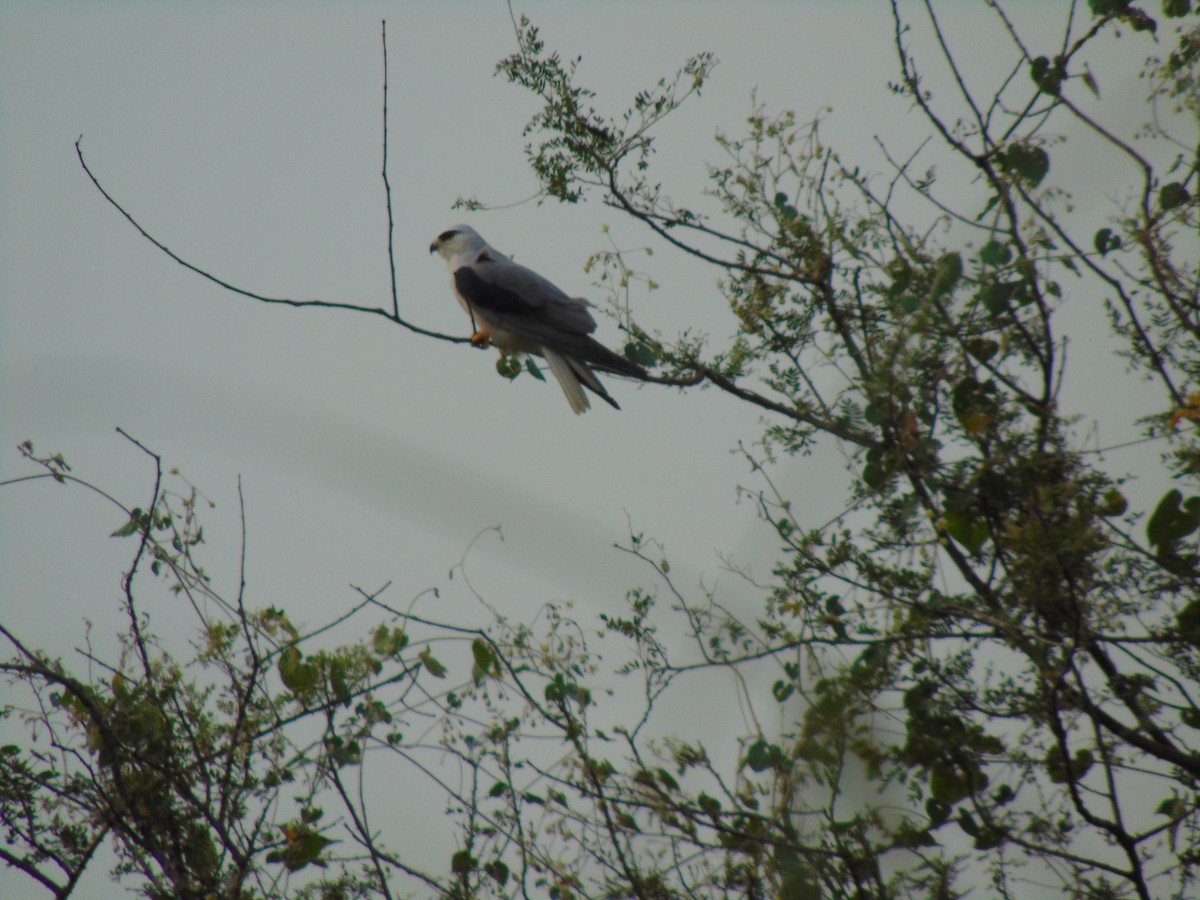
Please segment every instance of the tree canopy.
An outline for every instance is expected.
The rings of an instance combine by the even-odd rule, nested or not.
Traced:
[[[622,612],[584,623],[558,605],[526,624],[495,617],[472,628],[422,618],[380,591],[365,591],[334,621],[362,627],[360,640],[332,646],[321,639],[333,622],[300,628],[284,609],[216,592],[201,562],[205,499],[131,436],[156,467],[148,502],[104,496],[121,509],[132,558],[123,580],[122,653],[79,672],[0,627],[9,649],[4,717],[25,720],[27,739],[0,747],[0,858],[57,896],[67,896],[106,847],[118,878],[149,896],[951,897],[982,887],[995,896],[1184,897],[1195,894],[1200,828],[1200,552],[1200,447],[1200,21],[1189,0],[1165,0],[1157,10],[1118,0],[1064,3],[1060,35],[1024,35],[1003,3],[988,3],[1011,67],[997,83],[980,81],[970,47],[954,45],[934,4],[893,3],[896,100],[924,119],[929,140],[912,149],[881,145],[884,171],[867,171],[853,149],[826,145],[820,120],[755,101],[742,131],[720,133],[706,196],[681,201],[655,163],[656,128],[714,78],[714,57],[701,53],[637,96],[620,117],[602,115],[574,60],[546,47],[534,23],[516,21],[516,50],[496,71],[540,101],[524,132],[543,201],[604,202],[713,275],[713,297],[731,311],[732,339],[666,334],[639,324],[654,267],[612,248],[591,259],[628,341],[625,352],[679,390],[718,389],[761,410],[763,430],[739,445],[760,479],[749,495],[779,545],[763,608],[750,620],[675,580],[654,538],[634,533],[623,548],[650,569]],[[657,723],[679,685],[715,672],[772,685],[732,717],[740,754],[730,766],[701,742],[663,733]],[[379,830],[376,779],[430,781],[445,794],[458,848],[444,860],[413,859],[400,836]],[[843,447],[854,485],[843,509],[817,518],[771,480],[774,461],[807,453],[821,441]],[[164,639],[138,602],[140,584],[162,578],[196,616],[190,643]],[[1064,389],[1079,359],[1110,357],[1114,382],[1152,404]],[[1091,429],[1099,421],[1140,434],[1139,471],[1117,469]],[[59,454],[20,447],[39,478],[87,489]],[[1130,59],[1148,97],[1139,111],[1105,100]],[[1121,160],[1122,179],[1094,184],[1080,178],[1096,152]],[[470,671],[456,671],[443,651],[449,641],[470,648]],[[1158,487],[1143,509],[1131,501],[1133,476]],[[453,781],[431,758],[457,762]],[[686,653],[663,633],[688,635]]]

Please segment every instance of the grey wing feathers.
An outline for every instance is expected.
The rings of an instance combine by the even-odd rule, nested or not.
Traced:
[[[641,366],[612,351],[590,337],[584,336],[577,341],[563,342],[567,345],[559,347],[567,353],[590,366],[602,371],[631,377],[644,378],[648,376],[647,371]]]
[[[541,322],[554,329],[577,334],[588,334],[595,330],[596,324],[588,309],[587,301],[569,297],[553,284],[533,271],[512,262],[495,260],[487,256],[485,252],[475,263],[458,268],[454,274],[456,288],[471,304],[489,313],[525,317],[532,322]]]
[[[643,377],[647,374],[642,367],[611,351],[589,336],[597,327],[586,300],[569,297],[553,284],[533,271],[512,262],[495,260],[484,252],[475,263],[457,268],[454,273],[455,287],[467,302],[501,329],[605,371],[633,377]],[[592,376],[589,380],[599,386]]]

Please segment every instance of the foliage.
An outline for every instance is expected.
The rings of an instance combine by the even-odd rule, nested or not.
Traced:
[[[892,91],[928,123],[931,141],[902,156],[882,145],[890,172],[872,177],[822,140],[821,125],[754,103],[744,135],[719,135],[706,206],[678,206],[654,177],[654,126],[703,88],[714,59],[700,54],[610,120],[594,109],[593,94],[525,19],[518,22],[518,50],[498,71],[544,101],[525,132],[544,197],[575,204],[597,196],[712,271],[732,315],[730,340],[666,336],[638,326],[633,288],[668,280],[635,271],[616,247],[594,258],[636,350],[679,384],[696,377],[764,411],[762,440],[742,448],[761,480],[750,495],[778,541],[779,557],[760,616],[743,622],[705,596],[687,597],[654,542],[634,534],[625,549],[653,569],[654,586],[630,591],[628,614],[603,618],[604,640],[626,646],[620,677],[641,699],[635,713],[609,699],[589,629],[555,607],[527,626],[496,619],[474,631],[428,621],[368,591],[337,623],[358,625],[362,640],[329,647],[278,610],[218,596],[198,563],[197,493],[165,491],[158,466],[150,504],[124,510],[118,534],[136,546],[124,586],[125,651],[97,677],[77,676],[0,628],[14,655],[4,668],[29,699],[6,701],[4,715],[28,720],[30,739],[0,749],[0,809],[8,842],[0,857],[63,897],[103,843],[148,896],[387,896],[416,889],[451,896],[950,897],[987,882],[997,896],[1028,896],[1031,883],[1065,897],[1192,896],[1197,887],[1200,580],[1198,471],[1200,252],[1200,26],[1190,3],[1165,0],[1160,17],[1127,1],[1065,4],[1061,35],[1024,35],[1000,4],[988,4],[1013,66],[999,82],[980,87],[966,51],[950,44],[931,3],[913,23],[892,3],[899,74]],[[439,863],[414,862],[371,825],[370,779],[438,778],[420,759],[432,751],[455,759],[459,778],[442,781],[459,848]],[[701,741],[654,736],[655,714],[682,685],[715,670],[745,680],[770,670],[770,698],[747,695],[739,758],[729,765]],[[817,527],[771,482],[772,463],[832,439],[847,448],[852,486],[845,511]],[[1073,359],[1108,355],[1114,339],[1126,371],[1111,378],[1155,391],[1154,405],[1073,409],[1064,397]],[[1178,484],[1139,510],[1126,479],[1088,439],[1093,421],[1136,427],[1164,453],[1136,474]],[[150,633],[135,591],[149,568],[192,606],[203,638],[185,659]],[[1102,99],[1123,58],[1143,59],[1155,34],[1167,56],[1146,61],[1152,118],[1140,137],[1127,136],[1129,112]],[[1100,147],[1125,163],[1125,181],[1087,185],[1089,202],[1113,203],[1102,228],[1082,214],[1063,186]],[[913,46],[921,41],[949,72],[946,95],[934,94]],[[54,481],[80,485],[64,461],[23,450]],[[682,618],[692,639],[687,655],[658,636]],[[413,724],[432,713],[442,729],[433,747]],[[1067,358],[1066,310],[1079,320]],[[464,645],[452,660],[441,640]]]
[[[676,206],[645,173],[652,142],[638,124],[599,122],[589,109],[566,125],[559,116],[589,96],[527,25],[521,53],[502,64],[503,74],[544,96],[529,157],[547,196],[574,203],[593,192],[716,271],[738,328],[723,349],[644,333],[630,314],[624,326],[678,374],[693,372],[771,413],[755,462],[804,451],[824,436],[849,446],[855,476],[851,509],[832,525],[813,529],[771,485],[756,494],[763,517],[776,527],[782,552],[766,614],[751,627],[716,614],[695,619],[708,664],[738,666],[769,655],[781,668],[774,692],[794,726],[776,735],[749,735],[741,776],[747,788],[711,818],[719,829],[766,811],[744,842],[719,842],[709,881],[690,882],[679,866],[657,869],[680,889],[738,885],[791,896],[946,894],[986,873],[1001,894],[1018,894],[1023,879],[1053,883],[1072,895],[1184,896],[1195,889],[1196,777],[1195,632],[1200,498],[1167,491],[1140,531],[1120,484],[1077,422],[1112,421],[1125,410],[1063,408],[1067,337],[1059,324],[1064,305],[1104,307],[1129,369],[1158,386],[1162,406],[1134,412],[1149,438],[1168,439],[1167,469],[1186,482],[1197,473],[1195,442],[1177,429],[1195,416],[1197,309],[1197,26],[1188,4],[1164,4],[1165,18],[1185,18],[1166,60],[1147,63],[1156,117],[1149,132],[1171,151],[1122,138],[1122,113],[1100,101],[1105,53],[1116,54],[1115,36],[1159,29],[1147,11],[1128,3],[1091,3],[1089,20],[1067,21],[1057,54],[1039,56],[1002,8],[992,5],[1014,60],[1005,80],[981,90],[964,52],[947,44],[937,13],[926,3],[924,24],[956,93],[938,98],[910,49],[912,27],[892,4],[900,75],[892,89],[924,117],[939,147],[893,157],[890,177],[869,177],[821,140],[821,125],[754,105],[745,135],[717,138],[726,161],[709,170],[714,213]],[[1128,163],[1128,200],[1099,231],[1087,229],[1053,173],[1074,174],[1092,147],[1115,149]],[[683,797],[670,797],[654,825],[710,859]],[[618,307],[627,310],[631,267],[618,251],[601,255]],[[678,105],[673,81],[634,106],[663,112]],[[1072,334],[1074,352],[1101,353],[1104,339],[1092,315],[1093,334]],[[864,780],[887,799],[838,802]],[[700,56],[680,72],[698,92],[707,62]],[[574,150],[583,123],[607,137]],[[927,202],[928,215],[912,214],[912,196]]]

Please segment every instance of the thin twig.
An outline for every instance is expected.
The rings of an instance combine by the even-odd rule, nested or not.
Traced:
[[[394,218],[390,183],[388,175],[388,91],[389,86],[386,23],[386,19],[381,22],[382,42],[383,80],[382,123],[382,176],[385,194],[387,217],[387,246],[390,276],[390,284],[393,308],[393,318],[400,321],[396,267],[394,252]]]
[[[229,291],[264,303],[285,305],[298,308],[311,307],[348,310],[380,316],[415,333],[453,343],[469,343],[469,338],[444,334],[417,326],[382,308],[366,307],[348,303],[315,299],[311,300],[300,300],[266,296],[234,285],[188,261],[171,250],[142,226],[102,185],[85,161],[81,148],[82,134],[75,145],[80,164],[89,178],[105,199],[148,241],[178,264]]]

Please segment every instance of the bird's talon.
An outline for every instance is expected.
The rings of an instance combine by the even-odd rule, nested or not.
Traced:
[[[474,333],[470,338],[470,342],[472,346],[482,349],[489,348],[491,341],[490,334],[482,329]]]

